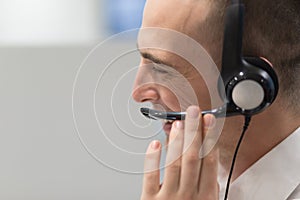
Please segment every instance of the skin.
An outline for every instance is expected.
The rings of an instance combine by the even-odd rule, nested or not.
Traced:
[[[225,170],[229,169],[234,148],[242,129],[244,118],[240,116],[227,118],[219,141],[211,153],[203,159],[199,159],[199,150],[203,140],[210,129],[213,131],[214,116],[208,115],[202,117],[198,115],[196,118],[189,117],[183,122],[177,122],[173,123],[171,132],[167,133],[169,146],[166,160],[171,164],[166,167],[163,185],[159,186],[159,172],[158,168],[161,150],[161,145],[157,140],[151,143],[146,153],[144,182],[141,200],[160,199],[218,199],[219,190],[217,181],[218,163],[220,163]],[[214,11],[214,5],[208,0],[197,1],[193,0],[148,0],[145,7],[142,28],[153,27],[172,29],[185,34],[194,39],[203,46],[214,60],[218,66],[221,56],[222,42],[222,37],[218,40],[213,40],[205,22],[210,13]],[[254,163],[293,132],[300,125],[300,117],[280,106],[285,104],[285,100],[280,93],[274,103],[265,111],[253,117],[250,125],[239,151],[233,175],[233,181]],[[140,49],[142,56],[132,95],[137,102],[150,102],[155,105],[159,105],[166,110],[177,111],[182,110],[173,92],[168,88],[154,82],[145,84],[141,79],[152,73],[148,66],[154,63],[147,55],[151,55],[170,64],[189,81],[198,98],[202,100],[198,102],[199,107],[192,106],[188,108],[188,116],[203,110],[210,108],[210,98],[205,83],[200,75],[195,75],[194,69],[182,59],[170,53],[155,49]],[[160,37],[153,38],[149,37],[144,40],[165,39]],[[180,66],[185,66],[184,72]],[[185,128],[177,128],[182,126]]]

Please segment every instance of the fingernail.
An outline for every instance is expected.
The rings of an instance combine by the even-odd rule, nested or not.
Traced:
[[[190,106],[187,110],[187,116],[190,118],[194,118],[194,119],[199,117],[199,113],[200,113],[199,107],[195,106]]]
[[[209,115],[205,115],[204,118],[205,118],[204,123],[205,128],[210,128],[214,126],[215,124],[216,119],[215,118],[213,115],[207,114]]]
[[[183,122],[181,121],[175,121],[174,124],[175,122],[175,127],[178,129],[183,129]]]
[[[154,149],[158,149],[160,145],[159,141],[153,141],[151,144],[151,148]]]

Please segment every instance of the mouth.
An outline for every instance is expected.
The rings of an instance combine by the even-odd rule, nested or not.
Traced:
[[[163,111],[146,108],[141,108],[140,110],[143,115],[148,118],[155,120],[160,120],[162,123],[163,129],[167,136],[169,135],[172,127],[173,122],[176,120],[182,120],[182,113],[180,112],[175,112],[171,110],[167,109],[166,109]]]
[[[176,120],[166,120],[166,119],[162,121],[165,123],[171,123],[171,124]]]
[[[163,129],[166,135],[168,136],[170,133],[172,126],[172,125],[175,120],[162,120],[163,124]]]

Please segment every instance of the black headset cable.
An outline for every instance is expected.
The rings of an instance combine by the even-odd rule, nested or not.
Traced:
[[[245,120],[242,132],[236,147],[233,157],[230,170],[227,182],[226,187],[225,193],[224,200],[227,200],[228,195],[229,191],[230,183],[234,167],[235,163],[239,148],[244,137],[246,130],[247,130],[251,120],[251,116],[245,116]]]

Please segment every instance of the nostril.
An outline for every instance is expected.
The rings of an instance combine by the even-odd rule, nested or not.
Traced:
[[[144,87],[139,87],[134,90],[132,94],[133,99],[137,102],[144,103],[142,102],[152,101],[156,101],[160,98],[159,97],[158,91],[152,88]]]
[[[151,99],[143,99],[139,102],[143,103],[151,101]]]

